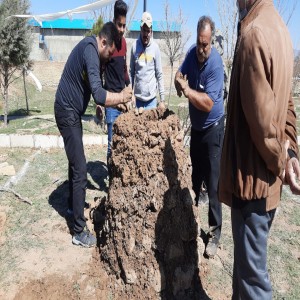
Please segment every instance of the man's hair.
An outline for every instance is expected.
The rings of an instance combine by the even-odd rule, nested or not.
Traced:
[[[123,16],[126,17],[128,9],[128,7],[126,3],[122,0],[118,0],[115,2],[114,9],[114,19],[116,20],[119,16]]]
[[[110,46],[114,45],[112,44],[114,43],[117,47],[119,44],[119,33],[114,23],[112,22],[108,22],[106,23],[105,23],[99,33],[99,37],[101,38],[105,38],[107,40],[107,44]]]
[[[212,34],[211,36],[212,40],[215,34],[215,24],[211,18],[212,17],[207,16],[203,16],[199,18],[197,26],[197,33],[198,35],[200,31],[204,30],[207,24],[209,24],[211,29]]]

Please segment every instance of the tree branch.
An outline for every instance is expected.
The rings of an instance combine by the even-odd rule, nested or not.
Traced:
[[[19,194],[13,190],[9,188],[0,188],[0,192],[5,192],[14,194],[17,198],[23,202],[25,202],[31,205],[32,205],[32,202],[26,198],[24,198]]]

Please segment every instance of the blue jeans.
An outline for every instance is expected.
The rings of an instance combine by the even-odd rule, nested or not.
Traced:
[[[267,242],[270,229],[275,213],[276,209],[266,212],[266,199],[259,199],[248,201],[244,201],[237,198],[233,197],[233,205],[231,209],[232,235],[233,233],[234,249],[233,281],[232,283],[233,291],[232,300],[251,300],[255,299],[272,300],[272,289],[267,267]]]
[[[156,97],[150,100],[145,102],[140,100],[136,98],[136,107],[138,108],[142,107],[147,110],[149,109],[149,110],[157,107],[157,99]]]
[[[111,148],[113,132],[113,125],[115,121],[117,118],[121,113],[122,112],[117,109],[112,107],[108,107],[105,111],[106,115],[106,120],[108,136],[108,141],[107,156],[107,160],[110,158],[111,154]]]

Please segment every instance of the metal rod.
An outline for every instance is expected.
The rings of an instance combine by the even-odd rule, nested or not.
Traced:
[[[144,0],[144,11],[143,9],[144,13],[147,9],[147,0]]]

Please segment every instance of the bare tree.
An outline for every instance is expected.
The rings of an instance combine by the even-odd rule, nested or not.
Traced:
[[[134,14],[136,10],[138,2],[137,0],[131,0],[127,3],[129,10],[127,16],[127,23],[125,35],[126,36],[129,32],[130,25],[134,17]]]
[[[297,2],[300,0],[274,0],[274,3],[279,13],[286,23],[286,25],[288,25],[295,11],[297,4]]]
[[[98,10],[92,11],[91,14],[93,18],[95,21],[99,19],[100,16],[104,22],[111,21],[113,18],[113,10],[114,4],[110,4],[112,5],[108,5]],[[90,3],[96,2],[94,1],[90,1]]]
[[[91,12],[92,16],[95,21],[99,20],[100,16],[102,18],[103,22],[107,22],[113,20],[114,14],[114,3],[110,5],[108,5],[96,11],[93,11]],[[134,13],[136,9],[138,1],[134,0],[130,0],[128,1],[127,2],[128,7],[127,20],[127,26],[126,31],[124,37],[129,31],[129,27],[132,20],[134,16]],[[96,1],[90,1],[91,3]]]
[[[182,10],[179,6],[177,17],[173,17],[168,0],[166,0],[164,10],[165,15],[165,20],[160,24],[161,30],[161,36],[164,41],[161,47],[161,51],[167,55],[171,69],[171,73],[169,90],[168,105],[169,105],[172,83],[173,85],[173,77],[174,63],[182,58],[184,51],[184,47],[190,37],[190,33],[185,28],[186,20],[182,14]]]
[[[236,5],[236,0],[217,0],[218,8],[218,12],[221,26],[220,30],[223,37],[224,43],[224,50],[223,59],[225,63],[227,70],[227,75],[231,73],[232,62],[233,62],[234,51],[237,35],[237,31],[238,13]]]
[[[223,59],[227,68],[227,72],[230,79],[231,70],[233,59],[235,45],[237,36],[237,32],[238,12],[236,4],[236,0],[217,0],[218,9],[218,13],[221,27],[221,33],[224,39],[224,50]],[[287,25],[290,21],[295,11],[297,4],[298,0],[274,0],[274,3],[280,14],[285,21]],[[205,2],[207,0],[202,0]]]

